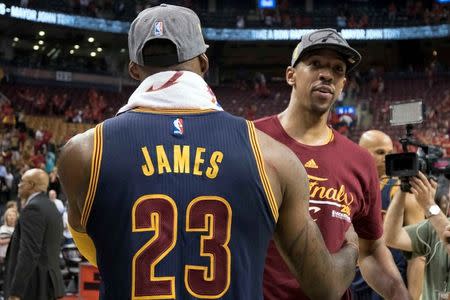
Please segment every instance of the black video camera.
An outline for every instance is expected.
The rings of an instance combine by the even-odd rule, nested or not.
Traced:
[[[405,192],[410,192],[409,178],[417,175],[419,171],[425,174],[428,178],[432,178],[437,181],[437,177],[444,176],[450,180],[450,158],[443,158],[443,152],[441,148],[437,146],[418,143],[414,138],[413,133],[413,123],[422,123],[422,101],[414,101],[412,102],[391,105],[390,109],[391,113],[391,125],[406,125],[406,136],[399,139],[403,149],[403,153],[391,154],[387,155],[385,160],[386,174],[391,177],[399,177],[401,181],[401,190]],[[408,146],[413,146],[417,147],[417,152],[408,152]]]

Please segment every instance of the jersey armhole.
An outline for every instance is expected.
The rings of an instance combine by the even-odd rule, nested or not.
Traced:
[[[75,244],[80,252],[90,263],[96,267],[97,267],[96,256],[96,249],[94,244],[92,240],[88,235],[88,234],[84,232],[80,232],[76,230],[68,223],[68,227],[71,233],[74,240]]]
[[[89,184],[88,191],[85,198],[84,205],[81,217],[81,225],[86,228],[88,220],[96,192],[100,170],[102,157],[103,139],[103,123],[99,123],[95,128],[94,137],[94,145],[92,153],[91,162],[91,167]]]
[[[275,223],[277,223],[278,217],[278,206],[274,195],[266,172],[262,155],[257,138],[254,124],[250,121],[245,121],[247,122],[249,137],[255,159],[257,166],[261,182],[262,182],[265,193],[272,215],[274,219]]]

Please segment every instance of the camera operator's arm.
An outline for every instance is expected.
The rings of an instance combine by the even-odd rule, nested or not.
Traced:
[[[415,177],[410,180],[411,188],[412,193],[416,196],[416,199],[426,215],[428,215],[428,219],[440,238],[440,239],[444,241],[445,237],[444,233],[446,229],[446,226],[450,225],[450,222],[441,210],[437,211],[435,200],[434,201],[437,185],[437,183],[433,181],[430,182],[423,173],[419,172],[419,174]],[[432,208],[436,208],[436,212],[432,212]]]
[[[416,200],[415,196],[414,196],[410,193],[408,193],[408,195],[405,199],[405,204],[404,217],[403,224],[404,226],[409,225],[416,224],[424,220],[425,219],[425,215],[419,204]],[[400,194],[401,190],[397,192]]]
[[[405,203],[408,197],[408,201],[414,200],[414,195],[401,191],[395,194],[389,206],[385,217],[384,224],[384,232],[383,236],[387,245],[394,248],[399,249],[406,251],[412,251],[412,243],[410,238],[403,226],[404,219],[403,219],[405,207]]]

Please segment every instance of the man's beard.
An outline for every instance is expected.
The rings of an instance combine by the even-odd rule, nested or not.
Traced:
[[[317,105],[314,103],[313,102],[310,108],[310,110],[311,114],[316,115],[314,116],[320,117],[328,113],[335,102],[336,101],[332,101],[329,105],[325,106]]]

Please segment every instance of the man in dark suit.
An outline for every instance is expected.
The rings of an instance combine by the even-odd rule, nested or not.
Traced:
[[[59,265],[60,246],[63,238],[63,228],[62,219],[55,205],[50,200],[46,193],[49,182],[48,175],[42,169],[31,169],[24,173],[18,187],[18,194],[24,204],[19,220],[11,240],[6,257],[5,295],[7,300],[47,300],[61,298],[64,294],[64,284]]]

